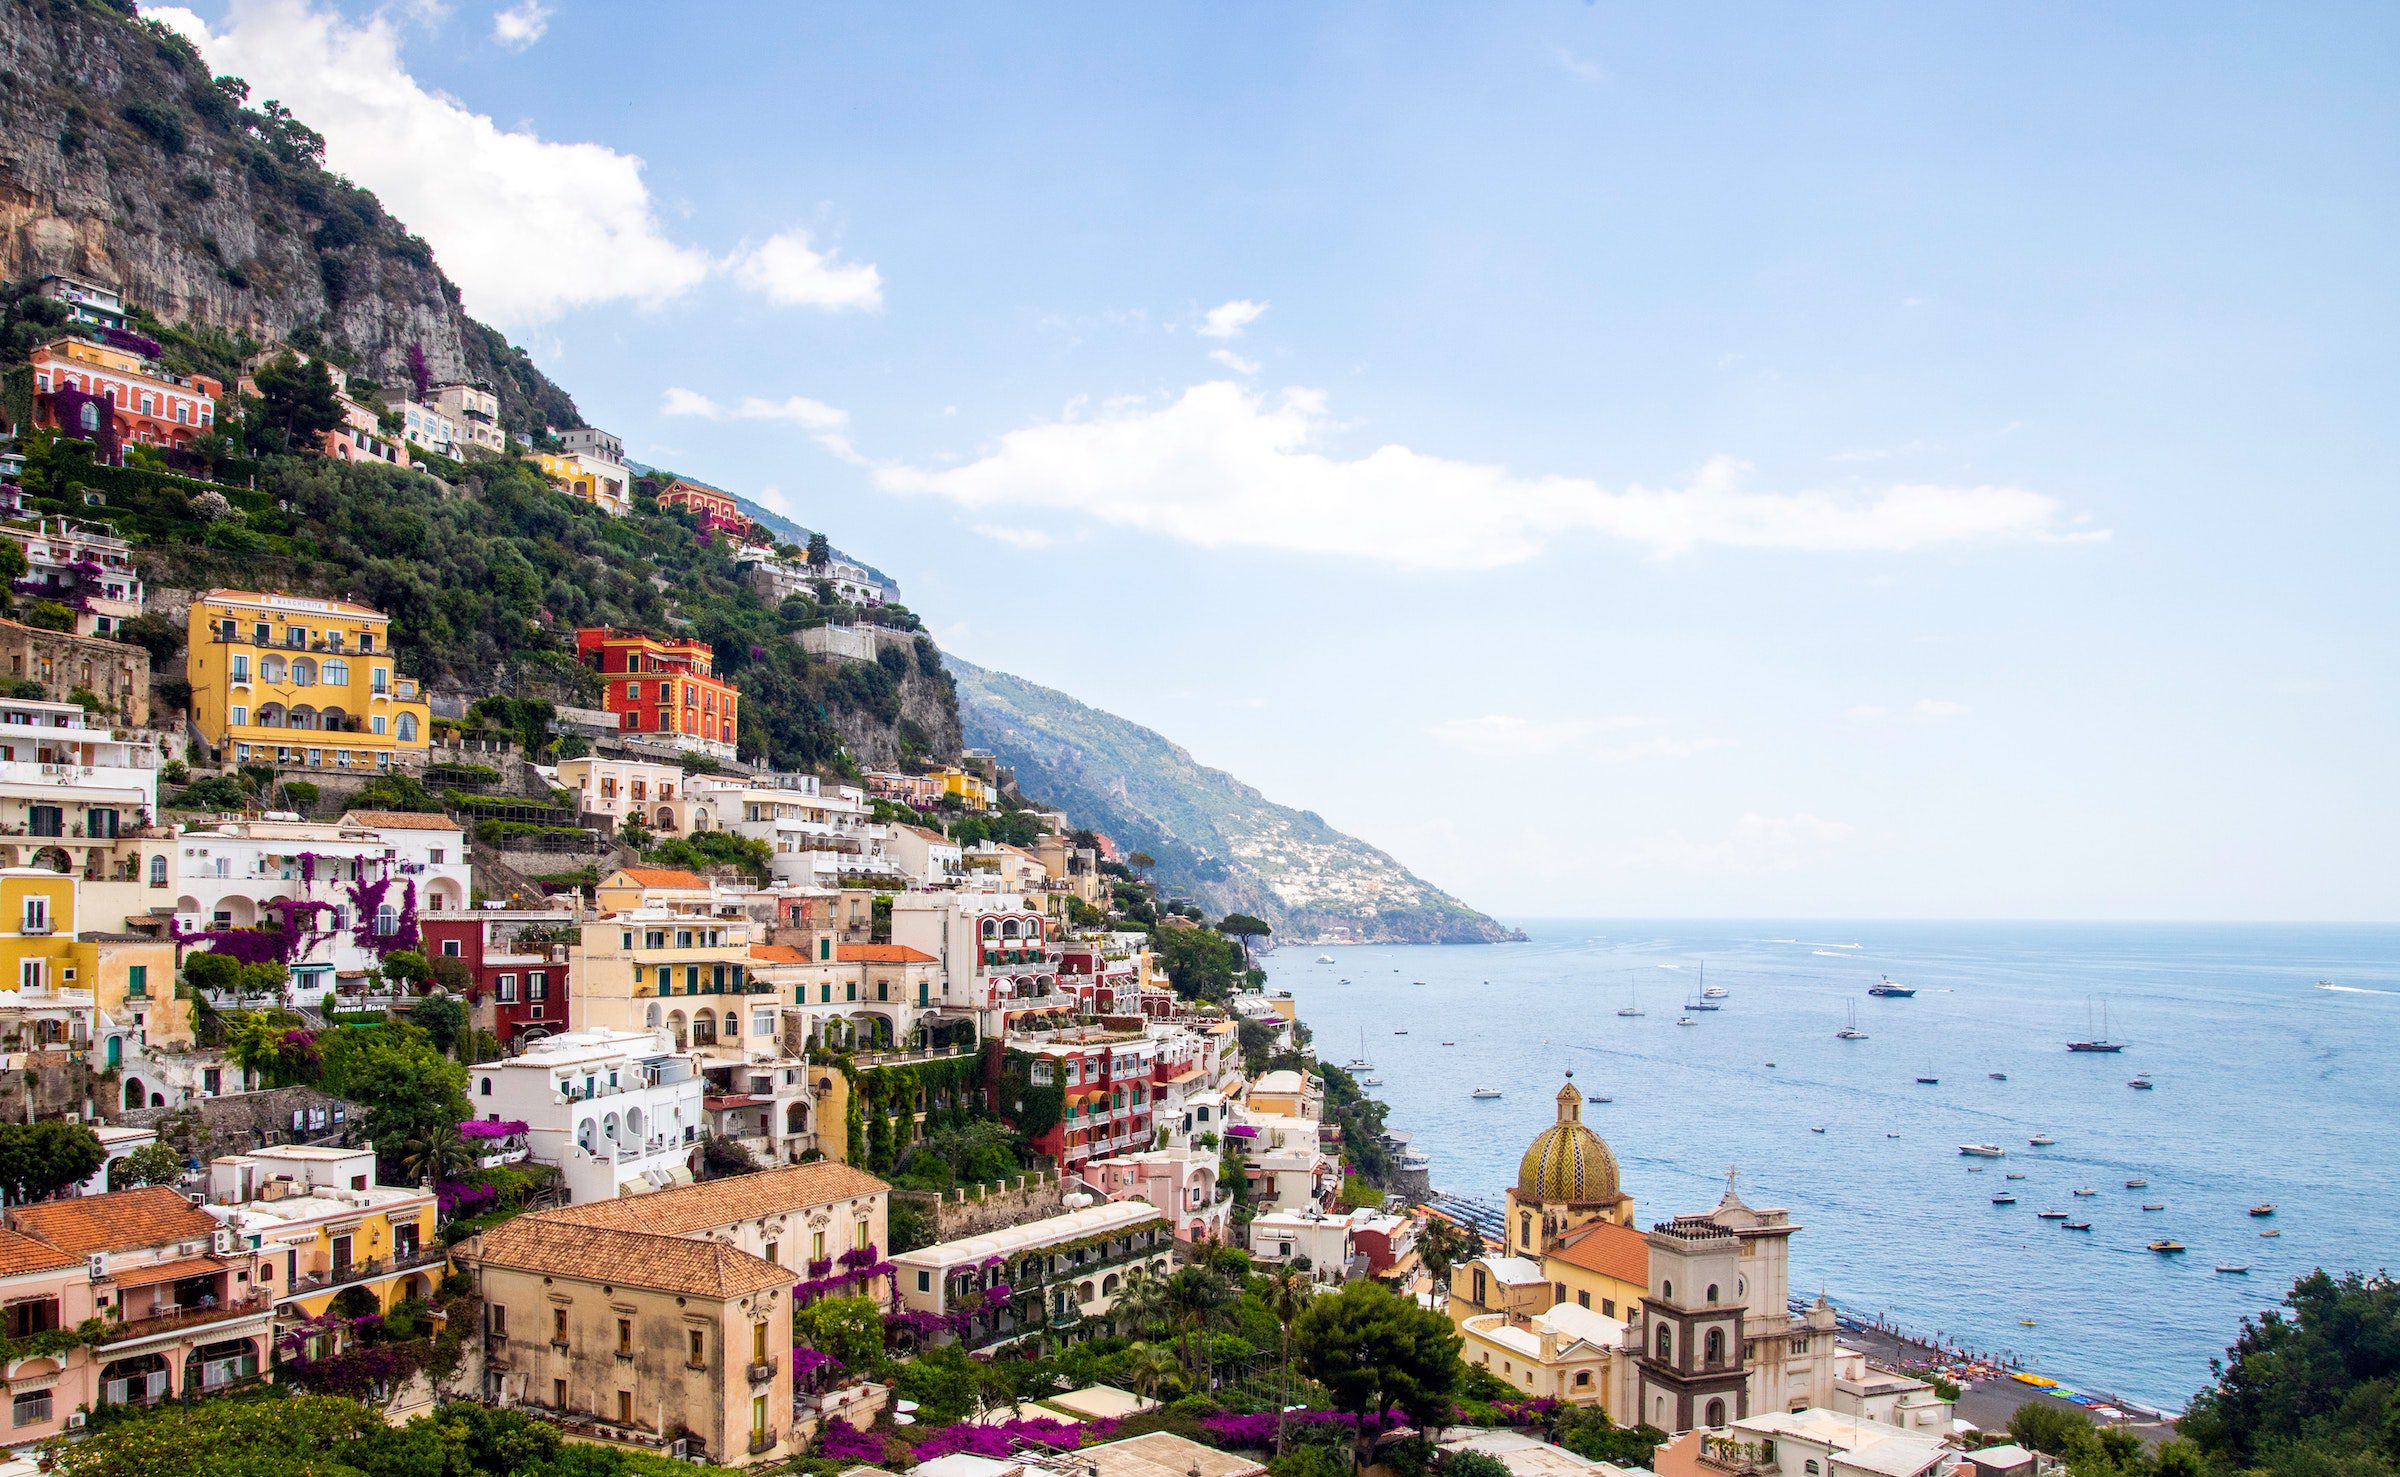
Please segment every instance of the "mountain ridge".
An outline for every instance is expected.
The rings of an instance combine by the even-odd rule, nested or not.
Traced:
[[[1201,764],[1186,750],[1155,731],[1046,687],[945,654],[946,665],[957,682],[959,714],[966,743],[993,751],[1029,799],[1061,806],[1079,823],[1107,834],[1122,850],[1154,856],[1153,877],[1167,896],[1188,896],[1212,914],[1247,912],[1268,920],[1282,943],[1489,943],[1523,936],[1417,877],[1385,852],[1330,826],[1314,813],[1279,804],[1223,770]]]

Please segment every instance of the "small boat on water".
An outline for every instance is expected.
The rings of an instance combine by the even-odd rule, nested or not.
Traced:
[[[2004,1191],[1991,1196],[1991,1203],[1996,1206],[2009,1206],[2017,1203],[2017,1197],[2011,1193]]]
[[[1366,1076],[1359,1079],[1361,1086],[1378,1087],[1383,1085],[1381,1079],[1371,1076]]]
[[[1698,983],[1699,987],[1697,995],[1686,1004],[1685,1011],[1717,1011],[1723,1008],[1714,1001],[1723,997],[1725,991],[1718,989],[1712,992],[1705,984],[1705,961],[1699,967]]]
[[[2155,1253],[2166,1255],[2180,1254],[2188,1250],[2183,1244],[2169,1239],[2164,1239],[2148,1243],[2147,1249]]]
[[[2091,1231],[2091,1223],[2087,1221],[2068,1221],[2063,1224],[2062,1229],[2072,1231],[2087,1232]]]
[[[2034,1147],[2046,1147],[2053,1146],[2056,1142],[2054,1137],[2046,1133],[2039,1133],[2030,1137],[2028,1143]]]
[[[2021,1326],[2034,1327],[2038,1325],[2036,1320],[2029,1318],[2022,1318],[2018,1320]]]
[[[1704,998],[1721,1000],[1728,997],[1729,992],[1721,986],[1706,986],[1701,992]]]
[[[1439,1043],[1441,1047],[1453,1047],[1457,1044],[1454,1041],[1446,1040]]]
[[[2259,1235],[2263,1238],[2273,1238],[2281,1236],[2279,1230],[2270,1228],[2259,1232]]]
[[[1983,1158],[1998,1158],[2005,1157],[2006,1150],[1995,1143],[1977,1143],[1975,1144],[1960,1144],[1958,1150],[1961,1155]]]
[[[2135,1178],[2124,1181],[2124,1187],[2128,1189],[2138,1189],[2147,1187],[2147,1178]]]
[[[1891,981],[1886,975],[1879,979],[1879,983],[1868,988],[1867,993],[1870,997],[1885,998],[1912,998],[1916,993],[1915,988],[1902,986]]]
[[[1679,1018],[1675,1023],[1678,1026],[1687,1027],[1696,1026],[1697,1022],[1688,1015]]]
[[[1705,999],[1695,999],[1686,1002],[1685,1011],[1711,1012],[1721,1010],[1723,1006]]]
[[[2093,1197],[2097,1195],[2097,1190],[2090,1188],[2075,1188],[2071,1193],[2077,1197]]]
[[[2145,1091],[2154,1090],[2155,1085],[2145,1074],[2129,1080],[2127,1085],[2132,1089]]]
[[[1915,1082],[1920,1085],[1938,1085],[1940,1078],[1929,1072],[1920,1074],[1915,1077]]]
[[[1987,1166],[1977,1165],[1971,1165],[1967,1167],[1966,1172],[1973,1173],[1980,1173],[1985,1172]]]
[[[1596,1093],[1588,1093],[1586,1097],[1587,1102],[1598,1104],[1609,1104],[1614,1100],[1608,1095]]]
[[[1867,1039],[1866,1034],[1856,1027],[1855,1005],[1851,1004],[1847,1024],[1835,1033],[1837,1040],[1853,1041]]]
[[[2144,1213],[2163,1211],[2167,1206],[2162,1202],[2149,1202],[2142,1204],[2141,1209]]]
[[[1987,1076],[1990,1080],[1999,1081],[2004,1081],[2008,1080],[2007,1073],[1999,1071],[1987,1072]]]
[[[2217,1264],[2213,1270],[2220,1275],[2247,1275],[2251,1268],[2246,1264]]]
[[[2263,1203],[2252,1207],[2247,1213],[2253,1217],[2265,1217],[2274,1215],[2277,1208],[2273,1203]]]
[[[1479,1100],[1497,1099],[1502,1097],[1503,1093],[1500,1089],[1489,1087],[1478,1087],[1473,1089],[1470,1095],[1472,1099]]]
[[[1332,955],[1320,953],[1315,962],[1319,964],[1332,964],[1336,962]]]
[[[2004,1177],[2015,1182],[2026,1178],[2025,1174],[2018,1172],[2010,1172]]]
[[[1828,1131],[1824,1125],[1812,1126],[1811,1132],[1820,1135],[1824,1134]]]
[[[2046,1209],[2036,1214],[2038,1219],[2046,1220],[2063,1221],[2068,1218],[2068,1213],[2062,1210],[2052,1209]]]
[[[1628,1004],[1615,1012],[1620,1018],[1640,1018],[1646,1013],[1638,1005],[1638,984],[1633,973],[1628,970]]]

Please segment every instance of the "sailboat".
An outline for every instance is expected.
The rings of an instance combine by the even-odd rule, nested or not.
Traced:
[[[1698,994],[1687,1002],[1685,1009],[1689,1011],[1717,1011],[1723,1008],[1714,1001],[1724,993],[1721,989],[1712,996],[1705,984],[1705,964],[1703,960],[1699,966],[1699,978],[1700,988]]]
[[[2101,1028],[2098,1034],[2086,1040],[2072,1041],[2067,1044],[2070,1052],[2087,1053],[2118,1053],[2124,1049],[2124,1044],[2108,1039],[2106,1007],[2104,1002],[2101,1007]],[[2087,1031],[2089,1030],[2090,1006],[2087,1000]]]
[[[1857,1028],[1855,1017],[1855,1005],[1851,1004],[1847,1024],[1835,1033],[1836,1039],[1852,1041],[1867,1039],[1866,1034]]]
[[[1628,970],[1629,1002],[1627,1006],[1619,1009],[1616,1013],[1619,1017],[1632,1018],[1642,1017],[1645,1013],[1638,1006],[1638,985],[1632,972]]]
[[[1373,1071],[1373,1065],[1365,1053],[1363,1026],[1360,1031],[1360,1050],[1358,1056],[1345,1064],[1345,1070],[1356,1073]]]

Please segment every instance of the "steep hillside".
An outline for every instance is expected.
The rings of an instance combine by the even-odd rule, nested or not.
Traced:
[[[322,140],[297,119],[247,104],[247,89],[234,78],[214,78],[188,42],[103,0],[12,0],[0,5],[0,278],[25,279],[56,271],[110,282],[159,319],[254,343],[280,342],[322,353],[382,385],[405,384],[415,355],[434,380],[479,379],[500,390],[504,421],[522,435],[550,425],[582,424],[571,399],[498,334],[467,316],[428,246],[385,213],[374,196],[321,168]]]
[[[1156,732],[1021,679],[977,667],[952,656],[948,663],[958,682],[960,714],[967,743],[992,750],[1030,799],[1057,805],[1128,850],[1149,852],[1156,860],[1155,878],[1169,896],[1190,896],[1212,914],[1239,911],[1264,917],[1284,942],[1491,942],[1515,936],[1512,931],[1412,875],[1390,856],[1325,824],[1318,816],[1274,803],[1226,773],[1204,766]]]

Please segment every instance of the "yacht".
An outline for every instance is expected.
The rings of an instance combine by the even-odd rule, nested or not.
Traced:
[[[2002,1146],[1994,1143],[1978,1143],[1974,1144],[1961,1144],[1958,1151],[1961,1155],[1984,1158],[1998,1158],[2005,1157],[2006,1151]]]
[[[1631,971],[1628,971],[1628,987],[1629,991],[1628,1004],[1616,1011],[1618,1017],[1637,1018],[1645,1014],[1638,1005],[1638,986]]]
[[[2087,1198],[2097,1196],[2097,1190],[2089,1188],[2076,1188],[2071,1192],[2073,1196]]]
[[[2055,1209],[2046,1209],[2037,1213],[2037,1218],[2048,1221],[2063,1221],[2068,1219],[2068,1212]]]
[[[1720,1000],[1728,997],[1729,992],[1721,986],[1705,986],[1702,991],[1703,998]]]
[[[1319,964],[1332,964],[1336,962],[1332,955],[1320,953],[1315,962]]]
[[[1721,1006],[1713,1002],[1725,993],[1718,989],[1713,995],[1705,984],[1705,961],[1699,966],[1699,976],[1700,988],[1698,994],[1691,1000],[1687,1002],[1686,1011],[1713,1011],[1722,1010]]]
[[[1850,1041],[1867,1039],[1866,1034],[1857,1028],[1855,1018],[1855,1006],[1852,1005],[1846,1025],[1835,1033],[1836,1039]]]
[[[2068,1051],[2080,1053],[2121,1053],[2124,1049],[2124,1044],[2110,1040],[2107,1033],[2106,1008],[2104,1004],[2101,1009],[2101,1030],[2087,1039],[2068,1042]],[[2089,1033],[2090,1009],[2087,1001],[2087,1033]]]
[[[2053,1146],[2056,1142],[2054,1137],[2045,1133],[2039,1133],[2030,1137],[2028,1141],[2032,1147],[2046,1147]]]
[[[1500,1099],[1504,1095],[1500,1089],[1489,1087],[1476,1087],[1470,1094],[1471,1098],[1477,1100]]]
[[[2168,1238],[2148,1243],[2147,1250],[2163,1255],[2181,1254],[2188,1249],[2181,1243]]]
[[[1345,1064],[1345,1070],[1354,1074],[1373,1071],[1373,1063],[1366,1057],[1363,1026],[1359,1034],[1359,1042],[1360,1050],[1357,1056]]]
[[[1917,993],[1915,988],[1902,986],[1891,981],[1887,976],[1882,976],[1876,985],[1869,987],[1867,992],[1871,997],[1884,998],[1911,998]]]
[[[1920,1085],[1938,1085],[1939,1079],[1937,1075],[1928,1072],[1919,1074],[1915,1078],[1915,1082]]]
[[[2129,1080],[2128,1087],[2137,1090],[2154,1090],[2155,1085],[2145,1074]]]
[[[2247,1213],[2253,1217],[2266,1217],[2275,1214],[2277,1207],[2272,1203],[2263,1203],[2252,1207]]]
[[[1811,1132],[1820,1135],[1824,1134],[1828,1131],[1825,1126],[1820,1125],[1811,1127]]]
[[[2135,1178],[2124,1181],[2124,1187],[2128,1189],[2139,1189],[2147,1187],[2147,1180],[2143,1178]]]
[[[2000,1071],[1987,1072],[1987,1076],[1990,1080],[1999,1081],[2004,1081],[2008,1080],[2007,1073]]]
[[[2005,1190],[1990,1197],[1992,1204],[1996,1206],[2009,1206],[2017,1203],[2017,1197],[2011,1192]]]

